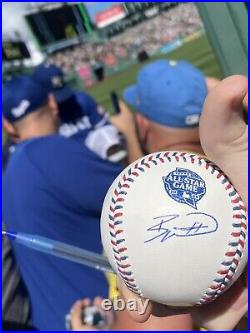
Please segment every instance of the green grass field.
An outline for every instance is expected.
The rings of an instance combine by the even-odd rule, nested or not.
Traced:
[[[162,55],[151,57],[150,62],[155,59],[163,58],[174,59],[174,60],[183,59],[188,60],[204,72],[207,76],[214,76],[221,79],[221,72],[210,45],[205,35],[203,35],[187,43],[170,53],[166,55]],[[97,101],[105,107],[107,111],[112,110],[109,94],[111,90],[115,90],[119,94],[121,95],[124,88],[131,84],[135,82],[137,74],[140,68],[146,64],[136,64],[131,66],[125,70],[108,77],[103,82],[99,83],[88,90],[91,95],[96,98]]]

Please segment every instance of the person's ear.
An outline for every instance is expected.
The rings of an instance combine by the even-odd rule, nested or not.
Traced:
[[[13,142],[17,142],[19,138],[18,132],[14,125],[4,118],[3,119],[3,126],[4,130],[7,135]]]
[[[58,115],[58,107],[57,103],[53,94],[49,94],[48,97],[48,103],[47,101],[48,106],[51,111],[53,115],[53,116],[57,117]]]
[[[140,113],[136,113],[136,120],[138,131],[140,141],[144,144],[146,144],[147,140],[148,133],[150,128],[150,121],[142,115]]]

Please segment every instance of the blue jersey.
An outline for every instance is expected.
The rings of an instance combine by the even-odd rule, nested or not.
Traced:
[[[62,118],[62,122],[58,132],[65,137],[69,137],[80,131],[86,131],[87,134],[89,130],[94,130],[101,127],[109,124],[108,119],[108,115],[101,106],[97,104],[93,98],[88,94],[84,92],[75,92],[71,99],[59,104],[59,110],[65,108],[64,116]],[[70,105],[70,101],[72,101],[72,105]],[[77,102],[77,105],[74,103]],[[77,111],[75,110],[77,107]]]
[[[59,104],[59,113],[61,116],[61,124],[58,133],[63,136],[69,138],[75,136],[79,136],[82,143],[90,150],[103,159],[115,162],[123,161],[127,157],[127,152],[125,148],[124,141],[114,126],[109,123],[107,113],[105,113],[103,108],[95,102],[95,100],[88,94],[84,92],[75,92],[73,96],[66,102]],[[15,145],[10,142],[4,147],[2,162],[2,168],[5,169],[10,155],[15,149]],[[110,155],[109,150],[113,147],[116,147]],[[60,108],[64,109],[60,111]]]
[[[92,251],[102,253],[99,226],[99,222],[103,200],[109,187],[121,169],[120,165],[106,161],[101,159],[76,141],[56,135],[34,139],[18,144],[10,159],[4,176],[3,191],[3,218],[9,230],[35,234],[47,237],[83,248]],[[31,299],[33,325],[40,330],[65,330],[64,318],[72,305],[77,299],[85,297],[92,298],[96,296],[108,297],[108,287],[103,273],[87,267],[29,249],[13,242],[12,244],[17,262]]]
[[[61,125],[59,128],[59,134],[69,138],[76,135],[80,134],[81,138],[87,148],[98,155],[103,159],[115,162],[123,161],[127,156],[127,152],[125,148],[124,142],[117,129],[113,125],[109,123],[107,113],[105,113],[102,107],[96,103],[94,99],[91,96],[84,92],[75,92],[73,96],[57,106],[59,106],[59,112],[61,120]]]

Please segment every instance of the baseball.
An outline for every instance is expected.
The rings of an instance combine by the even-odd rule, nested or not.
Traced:
[[[246,209],[240,197],[230,182],[218,167],[202,157],[191,153],[177,152],[157,152],[146,156],[129,165],[115,180],[107,193],[103,206],[101,220],[101,233],[104,250],[114,270],[134,293],[160,303],[175,306],[189,306],[205,304],[214,300],[229,287],[240,276],[247,262],[247,220]]]

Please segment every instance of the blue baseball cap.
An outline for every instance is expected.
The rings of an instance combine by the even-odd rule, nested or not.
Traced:
[[[193,127],[198,126],[200,114],[201,114],[204,101],[207,95],[207,87],[205,78],[201,71],[200,71],[191,64],[185,61],[174,61],[162,59],[146,65],[139,73],[136,84],[127,88],[123,94],[125,101],[141,113],[154,122],[170,127],[181,128]]]
[[[47,86],[50,91],[54,95],[57,102],[59,103],[63,102],[69,98],[73,96],[73,91],[68,87],[64,80],[64,75],[61,69],[58,67],[52,64],[42,64],[38,66],[37,67],[34,72],[33,75],[34,80],[40,84],[43,85]]]
[[[30,113],[36,111],[37,109],[45,104],[48,97],[48,91],[45,87],[41,87],[40,85],[33,81],[32,77],[25,75],[19,75],[14,77],[3,85],[2,96],[2,109],[3,117],[12,123],[24,117]]]

